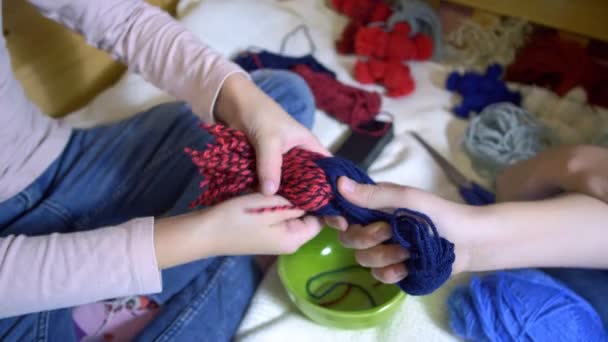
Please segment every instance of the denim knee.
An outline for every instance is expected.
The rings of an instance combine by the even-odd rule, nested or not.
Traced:
[[[290,71],[284,70],[261,69],[251,73],[252,80],[267,94],[283,107],[284,110],[300,123],[311,130],[314,123],[315,105],[315,101],[311,90],[305,81],[298,75]]]

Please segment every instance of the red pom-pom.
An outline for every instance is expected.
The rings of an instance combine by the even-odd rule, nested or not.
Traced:
[[[388,35],[382,28],[376,27],[361,27],[357,32],[355,39],[355,50],[356,54],[363,56],[376,56],[380,55],[384,56],[388,39]]]
[[[383,2],[380,2],[376,4],[372,14],[370,18],[370,22],[384,22],[388,20],[388,19],[392,14],[392,10],[389,5]]]
[[[415,43],[409,38],[407,34],[402,33],[394,31],[390,33],[387,45],[387,57],[392,60],[400,60],[398,61],[409,60],[415,58],[417,54],[416,47]]]
[[[386,62],[382,60],[374,59],[373,59],[368,62],[371,75],[374,79],[374,80],[378,81],[383,79],[386,73]]]
[[[411,76],[409,67],[403,64],[399,61],[391,61],[387,63],[385,76],[383,82],[383,84],[387,90],[387,95],[391,97],[398,97],[410,94],[415,88],[415,84]]]
[[[343,14],[357,21],[365,24],[368,23],[376,5],[375,0],[342,0],[338,5],[336,9]]]
[[[377,58],[382,59],[386,58],[387,54],[387,50],[389,39],[389,33],[381,29],[380,29],[379,33],[376,35],[375,42],[375,47],[373,52],[373,56]]]
[[[363,84],[373,84],[375,80],[371,74],[371,70],[370,69],[369,64],[361,60],[357,60],[357,61],[354,68],[354,73],[355,79],[359,82]]]
[[[336,48],[339,53],[344,54],[351,54],[355,52],[355,38],[358,31],[362,26],[362,25],[358,23],[353,20],[345,27],[340,40],[336,42]]]
[[[416,47],[416,51],[415,60],[428,60],[432,57],[433,53],[433,43],[432,39],[428,35],[422,34],[418,34],[412,39]]]
[[[397,22],[393,27],[391,32],[393,32],[405,35],[408,38],[411,32],[411,28],[410,25],[406,22]]]

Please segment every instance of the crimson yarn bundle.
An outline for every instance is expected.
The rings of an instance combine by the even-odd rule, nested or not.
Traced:
[[[331,115],[338,120],[349,125],[353,131],[373,136],[381,136],[391,127],[390,123],[376,121],[375,118],[380,111],[381,105],[381,98],[379,94],[374,92],[369,92],[343,84],[334,78],[324,73],[316,72],[306,65],[298,65],[291,69],[291,70],[301,76],[308,84],[313,94],[317,108],[322,110]]]
[[[505,78],[508,81],[537,85],[549,88],[561,97],[575,87],[582,86],[588,94],[588,103],[608,107],[608,67],[595,61],[584,47],[577,42],[563,39],[555,32],[538,32],[529,41],[518,53],[514,62],[507,68]]]
[[[455,256],[453,244],[439,235],[431,219],[424,214],[406,209],[397,209],[393,214],[356,206],[344,199],[337,190],[337,181],[339,177],[346,176],[360,183],[375,184],[367,174],[350,161],[334,157],[327,157],[295,147],[283,156],[282,177],[278,193],[290,201],[294,206],[318,216],[344,216],[349,223],[365,225],[380,221],[388,222],[392,227],[393,237],[390,241],[410,250],[410,257],[406,262],[408,276],[398,284],[402,290],[412,295],[426,295],[440,287],[450,276]],[[199,151],[186,147],[185,151],[198,168],[203,179],[200,184],[202,193],[192,204],[193,207],[210,205],[253,190],[257,184],[255,152],[243,133],[220,125],[203,125],[202,127],[215,137],[215,141],[209,144],[205,150]],[[279,210],[286,208],[251,208],[255,211]]]

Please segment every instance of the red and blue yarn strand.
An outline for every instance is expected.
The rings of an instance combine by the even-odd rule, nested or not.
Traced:
[[[328,157],[299,148],[294,148],[283,155],[282,178],[278,193],[292,203],[293,207],[304,210],[318,216],[343,216],[351,224],[365,225],[379,221],[390,222],[393,233],[392,243],[397,243],[410,251],[410,257],[406,262],[408,276],[398,284],[401,289],[410,295],[423,295],[431,293],[438,288],[449,278],[455,257],[453,244],[439,235],[431,219],[422,213],[403,208],[390,213],[359,207],[347,201],[337,190],[338,177],[346,176],[360,183],[376,184],[367,174],[353,163],[342,158]],[[189,148],[185,149],[197,167],[203,179],[200,184],[202,193],[191,206],[208,206],[250,191],[257,186],[255,152],[243,133],[220,125],[202,125],[216,139],[203,151],[197,151]]]
[[[325,277],[355,270],[365,270],[364,268],[358,265],[350,265],[344,267],[328,271],[322,272],[308,279],[306,283],[306,291],[309,297],[315,300],[319,301],[319,305],[327,307],[337,304],[345,299],[350,294],[353,289],[356,289],[363,293],[368,300],[371,308],[377,307],[377,303],[371,292],[367,290],[364,286],[352,282],[342,281],[337,281],[332,283],[327,289],[320,291],[320,293],[315,293],[312,289],[313,283]],[[335,290],[341,287],[345,287],[345,291],[336,299],[324,302],[320,302]]]

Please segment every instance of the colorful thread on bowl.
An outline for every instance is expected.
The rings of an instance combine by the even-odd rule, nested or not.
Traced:
[[[344,281],[337,281],[331,284],[327,289],[323,290],[320,294],[316,294],[311,288],[313,283],[314,282],[324,277],[351,271],[355,270],[358,271],[368,271],[368,270],[358,265],[351,265],[332,270],[322,272],[309,278],[306,283],[306,292],[311,298],[317,301],[321,301],[339,287],[346,286],[345,292],[336,299],[323,303],[318,304],[322,306],[328,306],[337,304],[346,298],[346,296],[350,293],[352,289],[358,289],[366,296],[369,301],[371,308],[377,307],[377,303],[374,298],[371,292],[367,290],[364,286],[352,282]]]

